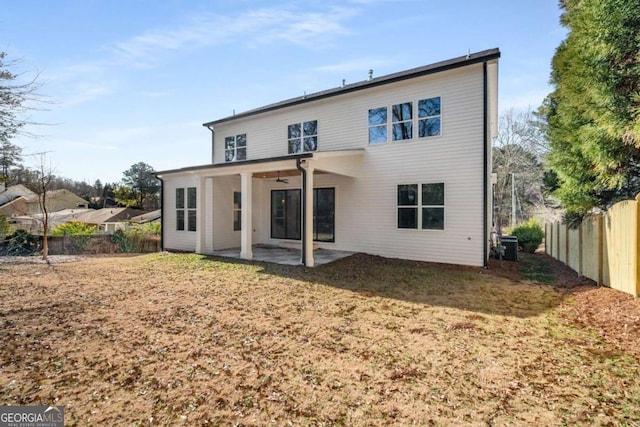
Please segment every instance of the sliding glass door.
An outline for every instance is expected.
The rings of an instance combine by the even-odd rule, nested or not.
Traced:
[[[271,238],[300,240],[301,236],[301,190],[296,188],[291,190],[272,190],[271,195]],[[313,229],[314,240],[322,242],[335,242],[335,188],[316,188],[313,193],[314,202]]]

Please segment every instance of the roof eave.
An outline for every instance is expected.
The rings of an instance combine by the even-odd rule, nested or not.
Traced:
[[[404,71],[383,76],[367,81],[354,83],[343,88],[338,88],[334,90],[329,90],[294,98],[277,103],[213,121],[203,123],[203,127],[210,127],[221,123],[244,118],[305,103],[379,86],[418,77],[463,67],[500,58],[500,52],[498,48],[494,48],[483,51],[459,57]]]

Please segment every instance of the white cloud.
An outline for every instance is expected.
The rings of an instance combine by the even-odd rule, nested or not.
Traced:
[[[294,9],[278,8],[270,8],[254,10],[234,16],[227,16],[215,14],[198,15],[177,28],[153,29],[127,40],[109,45],[104,47],[127,64],[139,67],[151,66],[165,52],[193,49],[239,41],[251,46],[257,46],[281,41],[302,46],[317,48],[331,44],[337,36],[350,32],[342,23],[355,14],[355,10],[344,8],[333,8],[320,12],[307,12]]]
[[[86,62],[72,65],[67,65],[53,69],[53,70],[43,73],[43,77],[46,88],[58,89],[56,93],[50,94],[55,105],[62,108],[67,108],[76,106],[113,92],[115,84],[114,80],[106,78],[107,73],[104,67],[97,62]]]

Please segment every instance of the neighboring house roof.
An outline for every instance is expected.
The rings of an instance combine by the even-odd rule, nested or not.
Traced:
[[[50,227],[54,227],[61,224],[73,221],[79,221],[79,217],[84,214],[92,211],[92,209],[84,208],[79,209],[66,209],[54,212],[48,213],[48,222]],[[39,221],[42,221],[43,214],[41,213],[31,215],[31,217]]]
[[[26,187],[20,184],[19,184],[6,188],[6,190],[0,193],[0,206],[12,201],[19,197],[24,197],[27,199],[37,198],[37,194],[30,190]]]
[[[66,189],[61,189],[59,190],[55,190],[48,193],[47,197],[52,199],[65,198],[76,201],[80,204],[88,204],[88,201],[84,199],[76,194]]]
[[[104,209],[91,210],[78,216],[77,221],[89,224],[102,224],[110,222],[115,222],[130,221],[133,217],[144,214],[145,212],[141,210],[132,208],[102,208]]]
[[[130,220],[130,222],[142,224],[159,220],[161,217],[161,210],[159,209],[144,214],[133,217]]]
[[[500,52],[498,48],[495,48],[427,65],[350,84],[340,87],[326,90],[278,102],[237,114],[202,124],[206,127],[271,111],[334,96],[413,78],[483,62],[500,57]]]
[[[25,215],[27,212],[27,207],[26,203],[27,199],[25,196],[18,196],[18,197],[0,206],[0,211],[5,217]]]

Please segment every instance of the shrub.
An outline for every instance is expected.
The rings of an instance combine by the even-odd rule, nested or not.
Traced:
[[[52,230],[50,234],[52,236],[65,236],[69,238],[71,245],[71,253],[83,253],[87,248],[91,242],[91,238],[95,233],[95,229],[93,226],[75,221],[71,221],[66,223],[61,224]]]
[[[95,234],[95,228],[90,225],[76,221],[72,221],[65,223],[61,224],[53,229],[50,234],[52,236],[64,236],[81,235],[90,236]]]
[[[148,240],[151,235],[157,236],[160,231],[160,227],[159,223],[150,223],[146,224],[135,224],[124,230],[117,230],[111,237],[112,242],[118,245],[122,253],[136,253],[144,251],[145,241]]]
[[[517,226],[511,230],[510,234],[518,238],[518,244],[522,249],[523,251],[533,253],[539,246],[541,244],[544,237],[544,231],[537,221],[532,219],[523,224]]]
[[[0,239],[1,239],[8,235],[10,231],[10,226],[5,216],[1,212],[0,214]]]
[[[0,252],[7,255],[18,256],[31,255],[36,252],[38,244],[38,238],[32,234],[24,230],[20,229],[7,237],[0,247]]]

